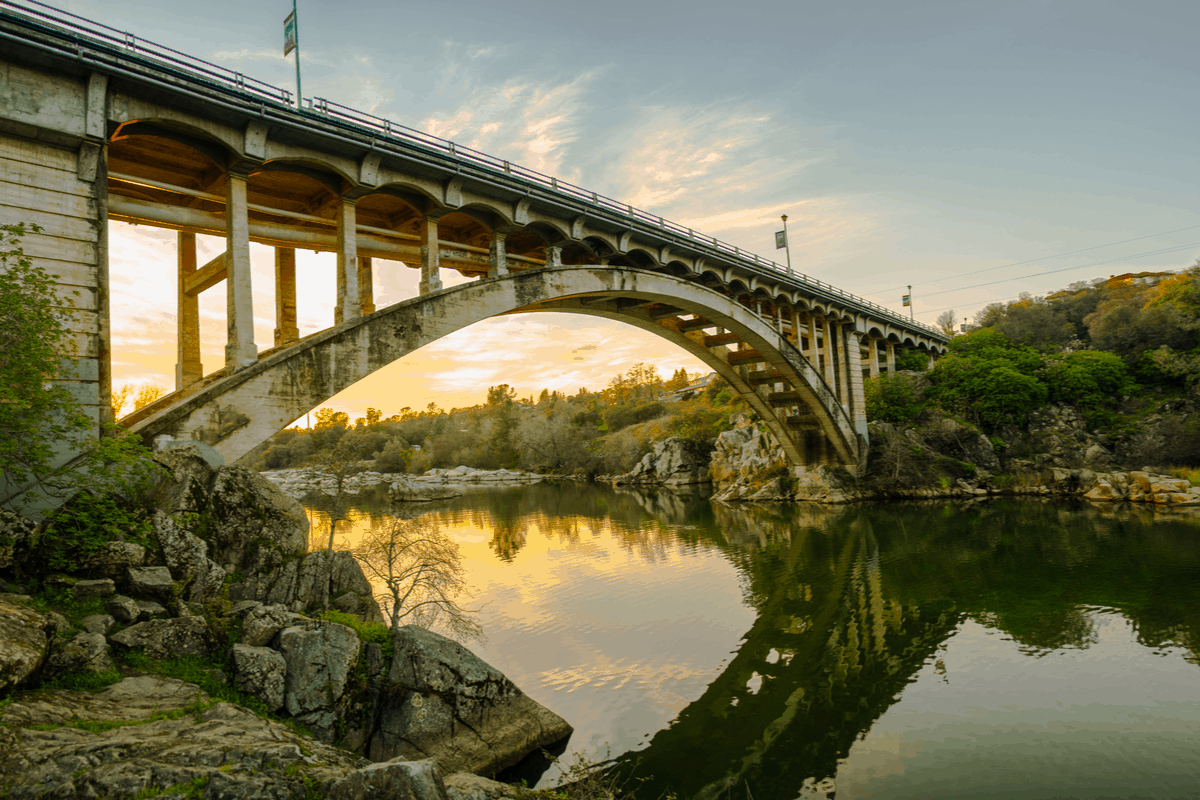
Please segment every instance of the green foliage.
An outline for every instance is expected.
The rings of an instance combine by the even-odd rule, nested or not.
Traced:
[[[1118,355],[1097,351],[1080,351],[1048,359],[1045,371],[1045,380],[1049,387],[1051,400],[1057,403],[1070,403],[1079,407],[1084,413],[1098,420],[1101,412],[1116,405],[1121,396],[1131,391],[1131,377],[1124,361]]]
[[[146,542],[151,529],[151,523],[141,510],[128,507],[116,496],[109,494],[96,495],[87,492],[79,494],[53,514],[45,535],[55,546],[42,548],[43,564],[50,571],[75,571],[85,567],[103,547],[112,541],[132,540]]]
[[[894,424],[903,424],[911,422],[920,414],[922,406],[916,399],[916,386],[909,376],[882,374],[864,382],[865,401],[868,421],[882,421]]]
[[[666,411],[665,405],[660,402],[652,402],[644,404],[628,405],[618,405],[610,406],[604,413],[604,418],[609,432],[615,432],[631,425],[647,421],[662,416]]]
[[[896,351],[896,371],[914,371],[923,372],[929,367],[929,357],[927,353],[914,349],[903,348]]]
[[[40,690],[45,691],[68,690],[86,692],[95,692],[103,689],[123,679],[125,676],[115,669],[111,669],[97,673],[85,671],[68,674],[48,681],[43,681],[40,686]]]
[[[63,317],[71,313],[71,300],[57,297],[53,275],[26,256],[21,243],[27,231],[22,222],[14,225],[0,225],[0,476],[4,483],[24,487],[46,480],[54,472],[57,450],[63,443],[81,442],[92,424],[65,387],[51,379],[60,373],[61,361],[73,355],[72,337]],[[28,230],[37,234],[41,229],[33,224]]]
[[[1038,376],[1043,362],[1041,355],[1032,348],[1014,343],[1006,335],[992,328],[983,328],[956,338],[950,344],[950,354],[939,360],[930,375],[932,384],[928,394],[930,399],[949,412],[960,415],[991,430],[1008,424],[1024,424],[1027,414],[1045,404],[1049,396],[1048,389]]]

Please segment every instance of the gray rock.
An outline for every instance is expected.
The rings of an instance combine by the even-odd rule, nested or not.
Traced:
[[[44,673],[48,678],[71,673],[84,672],[101,673],[115,668],[110,654],[108,643],[103,634],[83,632],[77,635],[65,645],[54,651],[47,660]]]
[[[98,633],[103,635],[107,635],[114,625],[116,621],[111,615],[103,614],[85,616],[80,622],[84,630],[89,633]]]
[[[136,603],[138,607],[138,621],[145,621],[167,617],[168,613],[167,609],[162,605],[154,601],[142,600],[137,600]]]
[[[409,762],[397,761],[369,765],[334,783],[330,788],[327,797],[331,800],[363,800],[379,798],[393,798],[407,800],[449,800],[446,789],[435,763],[430,760]]]
[[[98,574],[115,579],[125,579],[130,568],[140,567],[145,561],[146,548],[141,545],[132,542],[112,541],[105,544],[81,560],[80,568],[94,574]]]
[[[241,633],[241,643],[253,647],[260,647],[269,645],[279,631],[295,622],[298,616],[281,605],[264,605],[258,604],[245,617]]]
[[[724,432],[717,437],[710,467],[715,492],[714,499],[726,501],[747,499],[760,491],[766,485],[791,468],[783,451],[772,434],[751,421],[745,414],[736,414],[734,418],[735,428]]]
[[[177,576],[184,584],[184,596],[193,601],[204,601],[214,599],[220,591],[225,577],[225,570],[208,557],[208,544],[185,528],[177,519],[158,511],[153,518],[154,531],[162,551],[164,560],[172,575]]]
[[[680,437],[670,437],[654,443],[652,449],[625,477],[627,482],[637,484],[668,485],[685,485],[707,483],[711,481],[710,466],[711,449]]]
[[[212,533],[208,540],[210,547],[209,557],[219,564],[233,564],[243,569],[249,566],[255,551],[265,548],[275,550],[286,556],[301,554],[308,548],[308,516],[298,501],[286,495],[259,474],[243,467],[225,466],[217,471],[209,498]]]
[[[370,745],[370,757],[375,761],[423,756],[434,758],[446,774],[463,771],[490,776],[520,761],[525,755],[567,737],[573,729],[565,720],[532,700],[503,675],[457,643],[416,626],[407,626],[396,633],[394,653],[384,692],[387,701],[381,713],[380,726]]]
[[[236,686],[240,689],[262,700],[273,713],[284,705],[285,683],[287,665],[282,655],[270,648],[249,646],[244,644],[235,644],[233,648],[233,658]]]
[[[113,595],[116,591],[116,587],[114,581],[110,579],[100,579],[96,580],[79,580],[72,588],[72,595],[77,598],[82,598]]]
[[[50,641],[46,631],[48,623],[45,617],[29,608],[0,600],[0,694],[19,685],[33,674],[42,664],[46,656]]]
[[[140,614],[140,609],[136,601],[124,595],[119,595],[110,599],[106,605],[109,612],[117,621],[123,624],[130,624],[137,621]]]
[[[138,593],[152,594],[163,597],[170,597],[174,588],[173,579],[170,571],[167,567],[159,566],[150,567],[131,567],[128,571],[128,578],[131,590]]]
[[[330,711],[345,690],[347,680],[359,656],[360,642],[356,633],[348,627],[324,621],[309,621],[303,626],[287,627],[279,633],[278,648],[287,664],[285,704],[289,714],[303,718],[319,738],[332,739],[334,719]]]
[[[370,765],[357,756],[313,740],[226,702],[175,718],[148,722],[153,714],[184,710],[194,699],[207,699],[193,685],[152,676],[125,679],[101,693],[59,692],[16,700],[4,709],[0,727],[0,775],[12,800],[40,797],[97,797],[130,798],[137,794],[180,798],[194,795],[188,784],[204,784],[203,797],[227,800],[289,800],[307,797],[335,797],[341,800],[442,800],[445,795],[425,794],[419,769],[410,781],[401,769]],[[141,722],[96,733],[69,726],[47,731],[27,729],[34,726],[62,725],[72,720]]]
[[[449,800],[524,800],[533,793],[521,788],[469,773],[457,773],[444,780]]]
[[[393,502],[428,502],[436,500],[448,499],[461,496],[465,493],[463,490],[452,487],[420,483],[405,477],[396,477],[390,486],[388,493],[389,500]]]
[[[223,463],[223,459],[216,454],[216,465],[203,448],[214,453],[210,448],[199,443],[183,442],[160,448],[155,456],[156,460],[170,471],[175,481],[171,488],[170,497],[160,506],[169,514],[206,512],[208,505],[208,497],[218,469]]]
[[[0,569],[7,569],[23,561],[31,550],[36,540],[37,523],[21,515],[6,509],[0,509]]]
[[[215,641],[206,620],[200,617],[181,617],[172,619],[153,620],[136,624],[109,637],[109,641],[126,648],[143,647],[147,656],[157,659],[163,659],[186,655],[208,655],[215,650]]]

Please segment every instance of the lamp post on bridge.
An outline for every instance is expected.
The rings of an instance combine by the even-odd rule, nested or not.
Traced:
[[[297,0],[293,0],[293,11],[284,20],[284,57],[294,50],[295,56],[297,91],[296,108],[302,110],[301,74],[299,56],[298,21]]]
[[[783,231],[776,232],[776,249],[785,249],[788,273],[792,274],[792,269],[790,261],[790,246],[788,241],[786,224],[787,218],[787,214],[781,215],[784,227]]]

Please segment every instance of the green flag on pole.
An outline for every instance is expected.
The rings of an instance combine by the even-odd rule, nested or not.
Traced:
[[[296,46],[297,42],[296,27],[296,16],[294,12],[288,15],[284,22],[284,55],[289,55]]]

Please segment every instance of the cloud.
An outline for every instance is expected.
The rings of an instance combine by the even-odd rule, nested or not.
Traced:
[[[583,73],[564,83],[540,82],[523,79],[513,79],[502,84],[478,88],[472,91],[455,110],[436,113],[421,121],[420,127],[433,135],[500,157],[547,175],[561,176],[569,147],[581,134],[588,105],[583,98],[599,73],[594,70]]]

